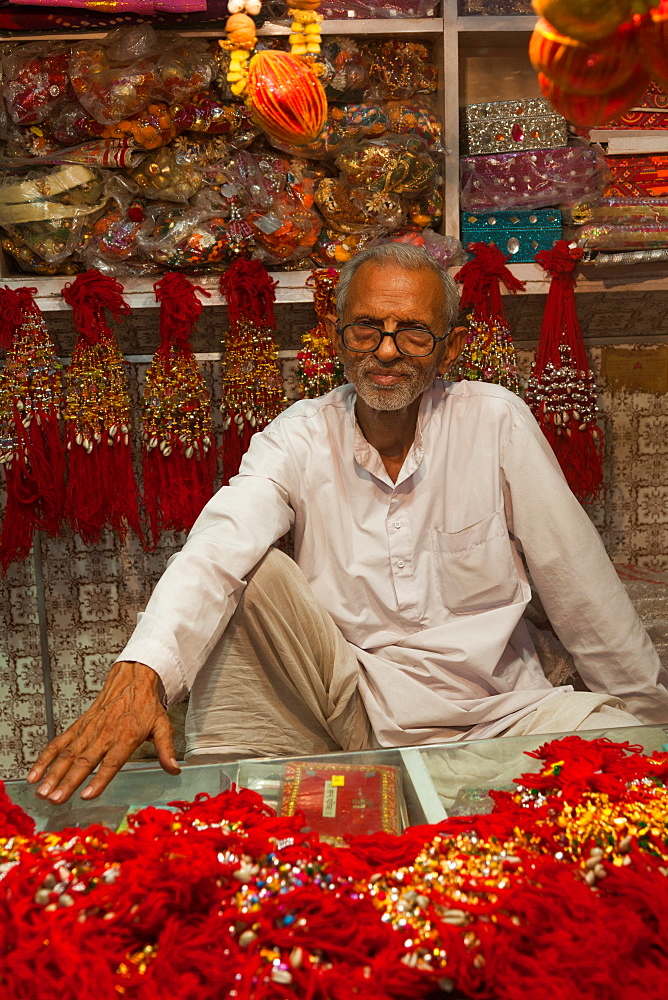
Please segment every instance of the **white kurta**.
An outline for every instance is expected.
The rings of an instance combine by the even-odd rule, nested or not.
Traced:
[[[361,666],[359,688],[380,746],[391,746],[495,735],[556,693],[543,674],[521,616],[531,596],[521,552],[555,630],[590,688],[619,696],[642,722],[668,722],[668,678],[606,554],[595,528],[568,488],[552,452],[528,408],[517,396],[497,386],[476,382],[437,382],[422,398],[414,442],[395,484],[388,476],[377,451],[364,439],[354,416],[355,389],[349,384],[318,399],[298,401],[253,438],[238,475],[212,498],[196,522],[182,551],[172,558],[120,659],[147,663],[160,674],[170,703],[184,696],[238,604],[245,577],[270,546],[294,524],[295,557],[316,595],[352,646]]]

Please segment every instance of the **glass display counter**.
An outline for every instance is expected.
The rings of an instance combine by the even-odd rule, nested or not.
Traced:
[[[302,812],[309,826],[334,843],[351,834],[400,833],[406,826],[438,822],[450,816],[490,812],[492,805],[489,789],[513,788],[513,778],[541,769],[541,761],[526,755],[549,741],[568,734],[561,733],[369,751],[294,758],[258,758],[227,763],[184,765],[180,776],[169,776],[156,763],[126,766],[97,800],[85,801],[74,795],[68,802],[56,806],[36,797],[35,787],[23,781],[7,781],[6,790],[12,800],[35,819],[38,830],[56,830],[99,823],[117,830],[127,814],[148,805],[161,806],[193,800],[198,793],[217,794],[235,785],[256,791],[268,806],[285,815]],[[576,734],[586,740],[603,737],[615,742],[628,742],[650,753],[668,749],[668,723],[664,725],[582,731]]]

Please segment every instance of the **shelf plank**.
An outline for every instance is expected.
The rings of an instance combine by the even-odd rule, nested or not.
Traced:
[[[3,285],[13,288],[28,286],[37,288],[36,303],[43,312],[68,311],[70,308],[62,297],[61,290],[66,283],[74,279],[70,276],[43,278],[26,274],[6,276],[1,279]],[[276,303],[300,303],[311,302],[313,298],[313,290],[305,284],[311,274],[310,270],[289,272],[270,272],[270,277],[279,283],[276,293]],[[158,307],[154,294],[153,283],[159,279],[159,275],[123,279],[124,297],[133,309],[154,309]],[[210,293],[210,298],[200,298],[204,306],[225,306],[225,301],[219,291],[219,275],[192,276],[194,282]]]
[[[589,134],[590,142],[596,142],[604,146],[608,155],[637,155],[665,153],[668,149],[668,131],[664,129],[610,129],[600,128],[591,130]]]
[[[457,17],[457,28],[459,32],[532,32],[538,20],[535,15],[519,15],[499,16],[470,15]]]
[[[410,18],[366,19],[356,18],[323,20],[320,34],[337,35],[441,35],[443,31],[443,18]],[[109,32],[101,31],[79,32],[35,33],[20,34],[14,31],[0,31],[0,39],[15,41],[68,40],[94,39],[103,37]],[[212,26],[200,29],[179,29],[178,34],[188,37],[215,38],[225,37],[224,25],[222,20],[219,27]],[[288,23],[267,21],[257,32],[258,37],[290,35],[290,27]],[[171,30],[168,25],[158,25],[156,31]]]

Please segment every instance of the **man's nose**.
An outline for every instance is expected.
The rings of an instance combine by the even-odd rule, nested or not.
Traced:
[[[401,357],[401,352],[398,351],[393,337],[393,333],[384,330],[380,344],[374,353],[380,360],[385,362],[393,360],[397,357]]]

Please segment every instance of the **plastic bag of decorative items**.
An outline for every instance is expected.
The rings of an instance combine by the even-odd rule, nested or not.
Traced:
[[[81,241],[85,221],[103,210],[106,198],[103,179],[99,172],[82,165],[68,165],[40,171],[32,171],[19,177],[13,174],[0,177],[0,218],[7,233],[49,263],[56,263],[69,257]]]
[[[338,0],[323,0],[319,10],[327,18],[336,19],[361,18],[365,19],[382,18],[419,18],[435,16],[438,5],[438,0],[378,0],[356,0],[352,2],[343,3]]]
[[[214,41],[186,38],[143,25],[117,29],[103,39],[9,43],[4,47],[0,132],[0,221],[4,246],[20,271],[67,275],[94,265],[107,274],[125,276],[175,268],[221,270],[242,253],[275,268],[340,264],[368,242],[406,231],[420,233],[439,224],[444,206],[437,159],[443,149],[442,128],[432,100],[437,78],[428,44],[326,36],[317,55],[328,100],[325,124],[301,144],[279,140],[255,121],[250,106],[234,94],[228,76],[232,51]],[[284,50],[295,43],[283,38],[261,38],[256,51]],[[245,30],[249,0],[244,0],[237,30]],[[67,180],[58,190],[54,177]]]

